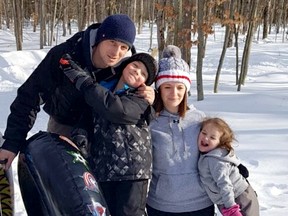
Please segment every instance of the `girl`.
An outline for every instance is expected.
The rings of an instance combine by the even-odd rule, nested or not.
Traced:
[[[240,162],[236,156],[232,147],[232,143],[235,138],[233,132],[227,123],[221,119],[217,118],[208,118],[203,121],[200,133],[198,139],[198,147],[201,153],[198,163],[198,168],[200,173],[200,177],[209,196],[212,201],[217,204],[219,209],[224,216],[259,216],[259,205],[256,194],[248,182],[239,172],[238,166]]]
[[[187,102],[187,93],[190,88],[191,79],[189,73],[189,65],[180,57],[181,53],[178,47],[169,45],[164,51],[163,57],[159,63],[159,72],[156,78],[156,86],[158,93],[155,103],[155,109],[157,114],[157,118],[151,122],[150,126],[152,138],[153,165],[152,176],[147,201],[147,212],[149,216],[171,216],[175,215],[188,216],[214,216],[214,206],[200,183],[200,179],[197,167],[199,152],[197,148],[197,137],[200,130],[200,123],[204,114],[191,105],[188,109]]]

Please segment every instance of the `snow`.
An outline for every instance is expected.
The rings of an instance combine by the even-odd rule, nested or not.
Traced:
[[[210,116],[216,116],[224,118],[231,126],[236,134],[238,142],[235,146],[236,153],[248,168],[250,172],[249,181],[258,194],[260,204],[261,216],[285,215],[288,211],[287,201],[288,197],[288,119],[288,41],[281,42],[281,37],[271,34],[268,39],[260,41],[254,41],[250,56],[248,72],[245,84],[238,93],[235,83],[235,48],[228,48],[219,81],[218,93],[213,93],[215,74],[217,69],[223,43],[224,36],[223,29],[216,27],[216,35],[209,35],[203,67],[204,101],[197,101],[195,68],[196,64],[197,47],[192,47],[192,58],[191,56],[193,79],[191,91],[192,95],[189,99],[197,108],[204,111]],[[15,39],[13,33],[6,29],[0,31],[0,133],[4,133],[10,105],[15,98],[17,89],[27,78],[47,53],[49,47],[39,51],[39,44],[38,33],[32,33],[32,26],[26,26],[24,30],[24,36],[23,51],[16,51]],[[15,159],[13,166],[15,189],[15,215],[20,216],[26,215],[19,188],[16,170],[17,161]],[[135,43],[137,51],[148,52],[150,30],[145,26],[142,33],[137,36]],[[29,137],[40,130],[45,130],[48,116],[41,110],[33,129],[29,133]],[[240,40],[240,57],[242,54],[245,40]],[[156,47],[156,30],[154,30],[152,47]],[[58,34],[57,42],[67,40]]]

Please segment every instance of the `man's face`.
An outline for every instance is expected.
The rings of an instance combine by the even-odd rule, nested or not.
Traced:
[[[100,42],[97,46],[93,48],[93,52],[92,57],[93,65],[97,68],[105,68],[107,67],[116,65],[125,55],[129,49],[129,46],[125,43],[114,40],[105,40],[101,42]]]

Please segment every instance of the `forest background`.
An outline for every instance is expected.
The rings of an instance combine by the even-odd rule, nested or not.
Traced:
[[[277,1],[199,1],[171,1],[135,0],[101,1],[73,0],[65,1],[69,5],[64,8],[64,1],[48,0],[44,1],[0,0],[0,12],[1,16],[0,37],[0,133],[4,133],[9,112],[9,107],[17,93],[17,89],[28,77],[52,47],[64,41],[80,30],[84,29],[93,22],[100,22],[108,15],[114,13],[126,13],[135,21],[138,33],[135,42],[135,46],[139,52],[149,52],[155,56],[161,56],[162,45],[175,44],[181,47],[183,56],[190,64],[193,77],[191,93],[188,101],[205,113],[224,118],[229,122],[237,134],[237,154],[243,163],[249,168],[250,174],[249,180],[257,192],[260,203],[261,216],[287,215],[288,209],[287,205],[288,187],[287,180],[288,170],[287,163],[288,121],[288,93],[288,81],[287,16],[287,0]],[[27,215],[24,208],[19,189],[17,178],[17,162],[14,162],[14,168],[16,215]],[[35,125],[29,133],[29,136],[46,129],[48,117],[44,112],[40,112]],[[248,71],[245,85],[236,83],[240,76],[241,68],[245,68],[245,63]],[[202,82],[202,66],[205,94],[205,100],[199,98]],[[66,9],[69,13],[69,18],[67,22],[62,21]],[[187,28],[181,24],[191,18],[191,24]],[[20,23],[15,22],[14,15],[21,15]],[[16,7],[20,6],[20,13],[13,12]],[[190,45],[192,54],[186,55]],[[47,11],[41,13],[39,6]],[[24,51],[14,51],[22,49],[22,41]],[[142,4],[143,12],[139,11]],[[178,11],[181,4],[182,12]],[[252,11],[252,5],[257,7]],[[80,27],[81,19],[84,24]],[[183,38],[177,41],[176,37]],[[187,35],[187,40],[182,39]]]
[[[245,79],[248,72],[249,59],[252,41],[257,33],[257,40],[267,38],[274,28],[277,37],[282,37],[283,44],[287,36],[288,0],[168,0],[76,0],[0,0],[0,28],[10,29],[14,31],[16,42],[16,50],[22,50],[23,34],[23,26],[33,23],[33,31],[40,31],[40,50],[47,46],[52,46],[57,44],[58,27],[62,25],[62,37],[71,34],[71,23],[76,21],[79,31],[83,30],[89,25],[96,22],[102,22],[104,18],[111,14],[120,13],[128,14],[132,18],[136,25],[138,34],[140,34],[143,28],[143,24],[149,22],[151,29],[150,46],[146,49],[155,57],[161,56],[163,48],[168,44],[172,44],[180,46],[183,58],[191,65],[191,50],[192,46],[197,46],[197,63],[192,67],[196,68],[197,100],[203,100],[204,96],[202,76],[203,60],[205,56],[207,37],[215,32],[214,26],[220,24],[225,30],[225,34],[222,51],[219,55],[219,62],[215,76],[214,89],[214,93],[218,93],[218,87],[221,70],[224,61],[227,48],[231,47],[235,47],[235,84],[238,86],[237,91],[241,91],[241,86],[245,84]],[[152,47],[153,23],[157,24],[157,47]],[[238,45],[239,34],[245,35],[245,45],[241,54]]]

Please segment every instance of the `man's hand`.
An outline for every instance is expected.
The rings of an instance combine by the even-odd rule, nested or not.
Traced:
[[[0,166],[4,168],[6,170],[8,170],[10,168],[13,161],[16,156],[16,154],[7,150],[3,149],[0,149]]]
[[[87,85],[94,81],[93,80],[86,71],[85,71],[79,66],[74,62],[69,54],[64,54],[66,55],[63,55],[59,62],[62,69],[64,73],[69,79],[72,83],[74,83],[77,89],[80,90],[83,84],[84,87],[85,86]]]
[[[143,84],[139,87],[138,87],[137,91],[137,95],[141,97],[142,97],[147,100],[150,105],[153,105],[155,98],[155,91],[151,86],[147,86],[144,84]]]

